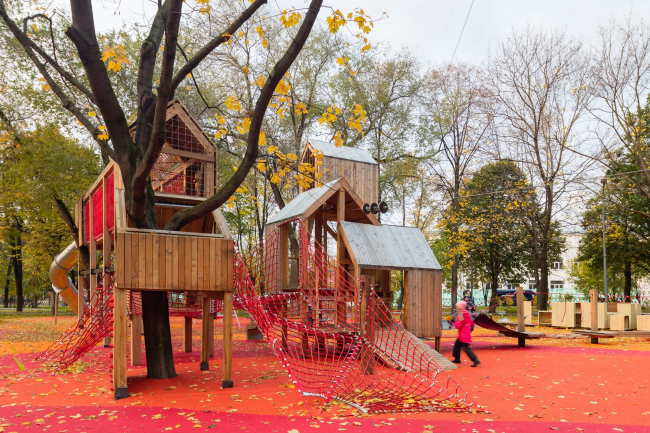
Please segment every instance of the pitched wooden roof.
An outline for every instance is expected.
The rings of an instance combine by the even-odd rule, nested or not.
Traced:
[[[267,225],[282,223],[296,218],[309,219],[314,212],[324,207],[334,208],[338,205],[336,193],[343,189],[346,193],[346,220],[371,224],[380,224],[374,215],[367,215],[362,211],[363,203],[344,178],[338,178],[317,188],[313,188],[300,194],[293,199],[282,209],[267,221]]]
[[[391,225],[377,226],[344,221],[341,226],[345,242],[351,254],[353,260],[359,267],[367,268],[403,270],[423,269],[428,270],[442,270],[438,262],[421,230],[415,227],[389,226]]]

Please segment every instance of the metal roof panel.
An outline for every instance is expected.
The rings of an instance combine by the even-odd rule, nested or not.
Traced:
[[[406,270],[413,269],[442,270],[422,231],[416,227],[388,226],[378,226],[342,221],[341,226],[345,234],[355,259],[360,267],[385,268]]]
[[[330,143],[311,139],[307,139],[308,143],[317,150],[322,151],[324,156],[348,160],[366,163],[376,165],[377,163],[369,152],[363,149],[355,148],[347,146],[337,147],[334,143]]]
[[[340,178],[337,178],[319,187],[308,190],[300,194],[293,199],[281,210],[267,221],[267,224],[277,223],[287,221],[300,216],[310,208],[315,203],[325,195],[338,182]]]

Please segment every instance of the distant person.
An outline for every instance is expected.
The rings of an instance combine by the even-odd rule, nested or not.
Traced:
[[[463,296],[463,301],[466,302],[467,306],[467,310],[468,310],[473,313],[476,309],[476,306],[473,298],[471,294],[470,290],[465,290]]]
[[[455,305],[459,315],[454,322],[454,326],[459,332],[458,338],[455,342],[452,354],[454,358],[451,362],[460,363],[461,348],[463,349],[473,363],[470,367],[475,367],[481,363],[470,347],[471,339],[471,333],[474,323],[472,319],[471,314],[467,309],[467,303],[464,301],[460,301]]]

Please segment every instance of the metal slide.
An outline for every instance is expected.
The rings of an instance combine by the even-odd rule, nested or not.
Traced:
[[[531,339],[539,338],[545,334],[524,332],[520,332],[511,328],[501,325],[495,322],[485,314],[481,313],[474,320],[475,325],[491,330],[499,332],[503,334],[508,337]]]
[[[56,256],[50,268],[50,278],[53,290],[62,297],[74,314],[78,314],[79,302],[79,298],[77,290],[68,274],[70,270],[74,267],[78,259],[78,251],[75,242],[71,242],[60,254]]]

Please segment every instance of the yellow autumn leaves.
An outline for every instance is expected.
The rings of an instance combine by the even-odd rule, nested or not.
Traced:
[[[108,61],[107,67],[108,71],[118,72],[121,71],[123,65],[131,66],[131,63],[128,57],[124,46],[120,44],[117,48],[115,47],[104,47],[102,56],[101,60],[105,62]]]

